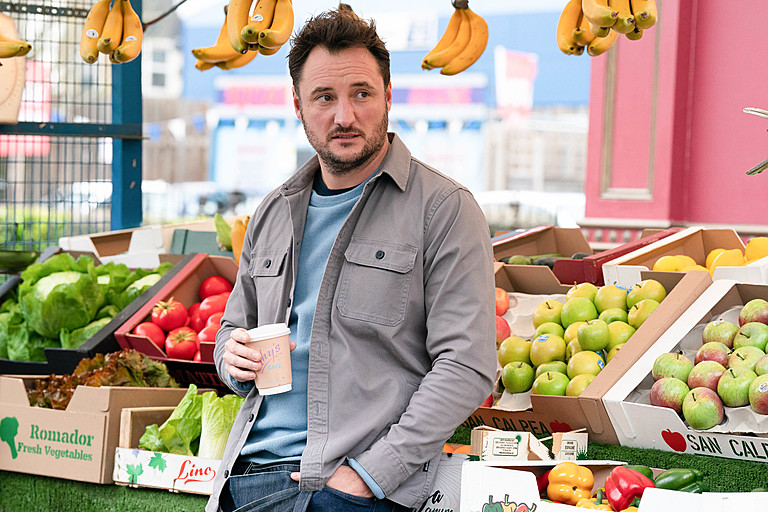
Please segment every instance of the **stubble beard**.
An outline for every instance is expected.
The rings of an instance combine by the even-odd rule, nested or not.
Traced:
[[[302,119],[302,123],[309,143],[313,147],[331,175],[340,176],[350,174],[355,171],[362,168],[376,156],[387,141],[388,114],[385,110],[383,118],[372,133],[368,134],[353,128],[351,129],[337,128],[323,138],[318,134],[309,129]],[[334,134],[341,131],[346,132],[352,131],[365,138],[365,144],[358,154],[347,157],[343,157],[330,150],[330,141]]]

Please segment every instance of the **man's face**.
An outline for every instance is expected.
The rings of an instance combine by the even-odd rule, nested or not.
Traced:
[[[316,47],[310,53],[304,65],[298,87],[293,93],[296,114],[302,122],[308,139],[331,174],[342,175],[363,168],[381,153],[387,140],[388,112],[391,106],[391,85],[385,88],[379,68],[374,58],[368,50],[363,48],[349,48],[333,54],[323,47]]]

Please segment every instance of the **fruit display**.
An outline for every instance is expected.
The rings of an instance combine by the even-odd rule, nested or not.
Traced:
[[[697,261],[693,258],[684,254],[665,255],[658,258],[653,263],[652,270],[657,271],[682,272],[695,271],[707,271],[712,275],[717,267],[726,266],[730,267],[746,265],[768,256],[768,237],[758,236],[747,241],[744,250],[738,248],[728,249],[720,247],[713,249],[708,252],[704,261]]]
[[[224,10],[225,18],[216,43],[212,46],[196,48],[191,51],[197,60],[195,66],[199,71],[204,71],[215,66],[223,70],[239,68],[251,62],[258,54],[273,55],[289,40],[294,24],[294,14],[291,0],[238,0],[231,0]]]
[[[644,322],[666,296],[666,291],[660,282],[648,279],[637,283],[628,290],[615,285],[596,286],[590,283],[577,284],[568,289],[565,295],[554,298],[550,296],[538,301],[532,311],[523,313],[519,308],[519,303],[537,296],[522,297],[522,294],[513,294],[513,299],[502,288],[496,288],[497,337],[498,359],[501,369],[501,384],[507,393],[527,393],[564,396],[579,396]],[[508,306],[512,300],[515,307]]]
[[[686,348],[674,353],[664,353],[655,358],[652,371],[653,384],[649,396],[651,405],[674,409],[693,429],[708,430],[729,421],[728,416],[733,416],[733,423],[742,422],[752,414],[768,415],[768,356],[766,350],[768,343],[768,301],[756,297],[738,308],[733,308],[689,334],[680,344]],[[723,425],[726,430],[740,430]]]
[[[616,41],[621,33],[631,40],[637,40],[643,37],[644,31],[652,27],[657,21],[657,9],[655,0],[570,0],[563,9],[557,27],[557,43],[562,52],[568,55],[581,55],[586,50],[590,56],[596,56],[606,52]]]
[[[139,336],[147,337],[170,358],[184,360],[201,361],[200,342],[214,343],[217,332],[221,326],[221,321],[232,286],[229,280],[219,275],[213,275],[204,279],[198,289],[199,301],[187,306],[172,297],[164,301],[158,301],[151,310],[149,321],[142,322],[135,326],[132,333]]]
[[[15,27],[11,19],[5,15],[0,13],[3,18],[5,18],[0,26],[4,29],[0,31],[0,59],[4,59],[18,57],[27,55],[32,49],[32,45],[26,41],[18,39],[18,35],[15,31]]]
[[[486,47],[489,35],[487,24],[483,18],[469,8],[467,0],[453,0],[454,11],[449,21],[447,28],[434,48],[423,58],[421,68],[427,70],[439,68],[442,75],[455,75],[467,69],[479,59]]]
[[[80,56],[87,64],[93,64],[97,62],[99,53],[108,55],[111,63],[116,64],[127,63],[137,58],[141,51],[144,27],[140,18],[133,8],[129,0],[98,0],[91,8],[85,20],[81,34],[80,45]]]

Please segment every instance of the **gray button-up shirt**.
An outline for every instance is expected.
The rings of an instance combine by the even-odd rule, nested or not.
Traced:
[[[443,443],[491,392],[496,368],[493,270],[489,228],[477,203],[466,188],[414,158],[397,136],[390,133],[391,146],[377,173],[368,183],[333,244],[318,295],[310,342],[308,390],[308,439],[301,463],[301,490],[319,490],[346,458],[355,458],[377,482],[389,499],[406,506],[419,506],[430,492]],[[223,318],[213,356],[223,382],[231,383],[222,361],[224,345],[232,329],[288,321],[305,219],[314,176],[320,167],[314,156],[284,184],[264,198],[249,222],[236,283]],[[207,511],[217,510],[219,493],[245,441],[262,400],[255,386],[249,393],[235,421]]]

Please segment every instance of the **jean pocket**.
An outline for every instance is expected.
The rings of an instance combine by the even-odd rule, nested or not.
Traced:
[[[279,491],[259,498],[244,505],[239,508],[235,509],[235,512],[261,512],[284,511],[289,511],[293,510],[294,505],[300,493],[298,487],[283,489]]]
[[[349,494],[334,488],[326,486],[313,497],[313,502],[316,498],[318,502],[322,502],[325,507],[323,510],[350,511],[367,510],[371,509],[377,501],[375,497],[366,497]],[[331,507],[328,505],[336,505]]]

